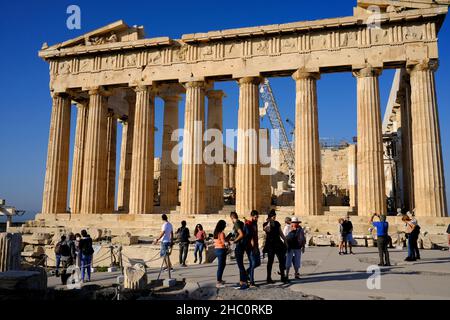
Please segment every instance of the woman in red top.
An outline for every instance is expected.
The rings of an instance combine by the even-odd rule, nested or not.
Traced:
[[[217,281],[216,288],[223,288],[225,283],[222,278],[223,274],[226,264],[226,256],[227,252],[226,243],[226,238],[224,232],[226,227],[226,223],[224,220],[220,220],[217,224],[214,233],[214,239],[215,253],[217,258],[218,264],[217,277]]]
[[[195,264],[197,261],[197,254],[199,251],[199,264],[203,263],[202,262],[203,251],[205,247],[205,244],[206,234],[201,224],[197,224],[195,228],[194,235],[196,238],[196,240],[194,254],[195,259],[194,262]]]

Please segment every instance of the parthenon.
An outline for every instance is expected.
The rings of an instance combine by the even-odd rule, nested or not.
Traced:
[[[143,27],[130,27],[120,20],[74,39],[52,46],[44,45],[38,55],[50,64],[50,89],[53,101],[42,209],[42,215],[70,214],[110,214],[137,215],[176,210],[182,215],[218,213],[224,207],[223,194],[224,179],[231,181],[230,172],[235,173],[236,211],[243,216],[253,210],[264,212],[269,208],[266,191],[270,183],[261,173],[262,164],[253,158],[260,148],[260,140],[244,132],[259,130],[259,85],[263,78],[290,76],[296,85],[295,115],[295,212],[297,216],[323,215],[317,86],[321,73],[352,72],[356,80],[357,112],[356,182],[355,209],[360,216],[386,212],[385,178],[383,156],[383,131],[378,78],[384,69],[397,69],[399,76],[395,100],[402,129],[403,174],[410,188],[404,190],[405,206],[421,217],[448,217],[434,74],[439,66],[438,33],[448,11],[448,1],[409,1],[359,0],[353,16],[183,35],[180,40],[166,37],[145,39]],[[237,163],[229,169],[221,163],[206,164],[201,158],[209,143],[203,138],[206,129],[222,130],[222,100],[227,93],[214,88],[214,83],[219,81],[237,81],[239,88]],[[164,104],[163,138],[160,171],[160,211],[154,209],[155,97],[163,98]],[[181,171],[181,192],[178,200],[178,166],[173,160],[173,151],[178,142],[173,136],[178,128],[178,109],[181,95],[185,95],[183,151]],[[69,165],[71,109],[72,102],[77,108],[73,163]],[[116,155],[117,123],[122,126],[121,154]],[[115,164],[120,155],[120,170],[116,173]],[[377,5],[380,11],[375,15],[372,5]],[[116,191],[115,184],[117,173],[120,180]]]

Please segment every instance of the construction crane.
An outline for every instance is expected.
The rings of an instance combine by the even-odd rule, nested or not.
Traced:
[[[289,182],[288,182],[291,187],[294,187],[295,183],[295,154],[292,147],[291,143],[289,142],[283,122],[282,122],[278,106],[274,97],[273,92],[268,79],[266,78],[260,85],[260,96],[263,103],[263,107],[261,108],[260,113],[262,119],[265,115],[269,115],[268,116],[272,129],[277,130],[279,134],[279,145],[282,155],[283,159],[283,163],[287,166],[289,173]]]

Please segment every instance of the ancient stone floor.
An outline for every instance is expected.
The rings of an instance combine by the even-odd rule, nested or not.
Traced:
[[[236,264],[232,262],[228,264],[225,270],[224,279],[227,283],[226,288],[215,290],[215,282],[216,264],[193,265],[186,268],[182,268],[176,265],[172,275],[179,280],[186,279],[186,286],[181,290],[169,294],[166,298],[215,299],[331,299],[450,299],[450,255],[449,251],[427,250],[422,250],[422,260],[415,262],[403,262],[407,251],[391,250],[391,258],[392,268],[381,268],[380,289],[368,289],[367,283],[369,278],[374,273],[368,273],[367,268],[378,263],[378,254],[376,248],[355,248],[355,255],[338,256],[337,248],[325,247],[311,247],[304,253],[300,279],[284,285],[279,282],[273,285],[265,285],[267,258],[263,260],[262,266],[257,269],[255,278],[259,287],[243,291],[233,289],[238,279],[238,272]],[[108,287],[114,283],[119,273],[94,273],[91,284]],[[49,287],[61,288],[58,278],[49,277]],[[151,269],[148,274],[149,281],[156,279],[159,270]],[[377,281],[369,281],[372,285],[376,285]],[[272,278],[279,279],[275,273]],[[163,273],[163,277],[167,277],[167,273]]]

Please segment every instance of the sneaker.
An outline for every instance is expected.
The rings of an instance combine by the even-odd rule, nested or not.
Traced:
[[[268,284],[275,284],[275,281],[271,279],[267,279],[266,282]]]
[[[216,286],[216,288],[223,288],[226,286],[222,283],[217,283]]]
[[[194,263],[197,263],[197,258],[195,258],[194,261]]]
[[[183,267],[187,267],[187,265],[185,264],[180,265]]]
[[[295,279],[300,279],[300,274],[298,273],[295,274]]]
[[[383,267],[385,265],[381,263],[378,264],[379,267]]]
[[[257,288],[258,287],[254,282],[250,282],[250,283],[249,287],[252,288]]]
[[[384,263],[384,266],[389,267],[392,265],[390,263],[386,263],[385,265]]]
[[[245,290],[249,289],[249,286],[246,284],[242,284],[244,285],[240,286],[239,290]]]

